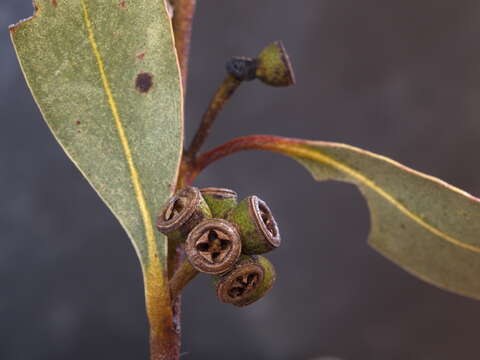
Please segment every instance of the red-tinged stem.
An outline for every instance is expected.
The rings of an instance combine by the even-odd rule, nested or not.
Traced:
[[[224,80],[217,90],[210,103],[207,110],[202,117],[200,125],[188,149],[185,154],[188,160],[192,161],[209,135],[212,126],[217,116],[220,111],[240,85],[242,81],[229,74]]]
[[[181,297],[177,296],[169,303],[170,309],[163,308],[155,311],[150,308],[149,318],[150,320],[150,356],[151,360],[179,360],[181,344]],[[181,72],[183,93],[186,94],[187,75],[192,26],[196,5],[196,0],[173,0],[172,4],[174,9],[174,13],[172,23],[175,39],[175,43]],[[182,252],[178,247],[173,245],[168,247],[168,277],[171,277],[179,266],[183,259]],[[171,313],[170,325],[168,322],[162,322],[160,318],[164,312]],[[181,187],[181,177],[177,185]]]
[[[253,150],[266,150],[276,152],[287,152],[286,147],[287,145],[299,142],[299,140],[270,135],[253,135],[234,139],[207,152],[196,158],[194,162],[183,168],[183,181],[184,185],[191,185],[200,172],[210,165],[212,163],[224,157],[240,151]]]
[[[187,76],[191,37],[192,27],[196,6],[196,0],[173,0],[174,16],[173,14],[172,24],[175,38],[175,42],[180,66],[184,93],[186,93]]]

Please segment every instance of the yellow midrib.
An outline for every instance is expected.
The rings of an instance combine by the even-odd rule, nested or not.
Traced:
[[[330,166],[348,175],[377,193],[402,213],[419,225],[448,242],[465,249],[475,252],[480,252],[480,248],[469,244],[464,243],[440,230],[424,221],[422,218],[414,213],[401,203],[397,199],[375,183],[375,182],[348,166],[316,150],[309,149],[305,147],[293,146],[290,144],[273,144],[272,149],[291,156],[313,160]]]
[[[93,25],[91,21],[85,0],[81,0],[83,12],[84,21],[87,29],[88,39],[91,45],[92,50],[96,60],[108,103],[111,111],[128,166],[135,194],[143,221],[148,248],[148,256],[151,261],[158,262],[158,257],[156,251],[155,236],[152,222],[149,210],[147,206],[138,172],[135,165],[129,143],[121,119],[105,69],[104,63],[99,49],[95,39]]]

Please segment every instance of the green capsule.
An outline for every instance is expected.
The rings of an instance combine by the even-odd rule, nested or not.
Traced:
[[[268,85],[280,87],[289,86],[295,84],[295,78],[289,57],[281,41],[278,41],[271,44],[264,49],[257,58],[256,77]]]
[[[216,286],[217,297],[224,303],[229,303],[236,306],[241,307],[249,305],[263,297],[272,287],[276,279],[275,269],[268,259],[262,256],[242,256],[233,269],[226,274],[214,278],[214,282]]]
[[[280,246],[281,240],[278,226],[271,211],[265,202],[260,199],[256,196],[250,196],[241,201],[227,216],[227,220],[236,224],[240,234],[242,242],[242,252],[245,254],[262,254],[270,251]]]
[[[204,188],[200,190],[202,195],[209,207],[212,213],[212,216],[216,218],[225,218],[229,211],[231,211],[237,204],[238,197],[236,192],[232,190],[223,188],[208,187],[210,188]]]
[[[191,230],[205,218],[211,218],[212,214],[199,189],[195,187],[186,187],[176,192],[168,201],[162,209],[157,219],[157,226],[158,230],[167,236],[170,240],[184,242]]]

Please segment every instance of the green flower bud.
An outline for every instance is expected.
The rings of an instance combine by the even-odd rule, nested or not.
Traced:
[[[224,273],[230,270],[240,257],[242,245],[237,229],[232,223],[222,219],[213,218],[211,219],[206,219],[199,223],[189,234],[185,243],[185,251],[188,260],[194,268],[200,272],[211,274],[219,274]]]
[[[162,209],[157,219],[157,227],[159,231],[168,236],[169,240],[184,242],[188,235],[193,228],[204,219],[212,216],[209,208],[198,189],[194,187],[187,187],[176,192],[168,201]]]
[[[250,196],[240,202],[227,216],[227,220],[235,223],[239,231],[242,242],[242,252],[245,254],[260,254],[268,252],[279,246],[281,242],[278,226],[273,216],[271,211],[264,201],[255,196]]]
[[[295,82],[295,78],[289,57],[281,41],[277,41],[268,46],[262,51],[257,59],[256,77],[268,85],[280,87],[293,85]]]
[[[220,301],[240,307],[246,306],[260,299],[271,289],[276,278],[276,274],[273,266],[265,257],[259,256],[242,256],[233,269],[226,274],[219,276],[214,279],[217,295]]]
[[[232,190],[221,188],[217,188],[212,187],[200,189],[201,193],[209,207],[212,213],[212,216],[218,218],[225,218],[229,211],[230,211],[237,205],[237,201],[238,197],[236,192]]]

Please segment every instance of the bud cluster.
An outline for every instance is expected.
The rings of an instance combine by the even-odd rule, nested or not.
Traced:
[[[195,187],[187,187],[180,190],[170,198],[161,211],[157,221],[157,228],[172,241],[183,243],[187,259],[196,271],[213,275],[218,297],[221,301],[238,306],[246,306],[261,298],[272,286],[275,280],[275,271],[272,264],[264,257],[259,255],[277,248],[281,242],[278,226],[267,204],[256,196],[250,196],[239,202],[236,192],[228,189],[216,188],[205,188],[200,190]]]

